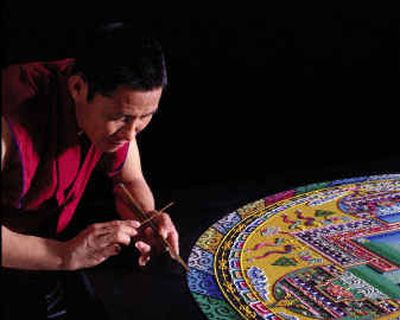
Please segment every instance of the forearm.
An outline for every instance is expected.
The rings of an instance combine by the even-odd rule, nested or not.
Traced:
[[[126,187],[139,206],[142,211],[147,212],[155,210],[155,202],[153,194],[150,188],[144,179],[135,180],[128,182],[124,182],[125,187]],[[117,211],[120,216],[125,219],[137,219],[137,218],[132,211],[128,209],[124,203],[120,200],[118,195],[116,195],[116,201]]]
[[[63,248],[62,243],[54,240],[48,239],[16,233],[3,226],[2,227],[2,267],[30,270],[61,270],[63,267]]]

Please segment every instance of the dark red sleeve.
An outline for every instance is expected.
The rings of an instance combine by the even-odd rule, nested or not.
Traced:
[[[126,143],[126,144],[115,152],[111,153],[104,153],[101,160],[100,167],[109,177],[113,177],[114,176],[120,172],[124,164],[127,157],[129,147],[129,143]]]

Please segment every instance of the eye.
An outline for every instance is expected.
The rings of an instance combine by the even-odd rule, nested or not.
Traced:
[[[144,115],[139,118],[142,120],[152,117],[151,116],[154,114],[146,114],[148,115]]]
[[[124,122],[125,123],[129,123],[132,119],[132,117],[127,115],[124,115],[120,117],[120,120]]]
[[[112,121],[116,121],[125,123],[129,123],[132,119],[132,117],[128,115],[124,115],[118,114],[120,115],[116,115],[111,118]]]

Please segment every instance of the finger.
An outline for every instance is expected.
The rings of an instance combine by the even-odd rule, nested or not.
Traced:
[[[92,229],[98,233],[102,233],[107,232],[113,229],[117,228],[121,226],[124,226],[136,229],[140,227],[140,222],[136,220],[114,220],[112,221],[105,222],[101,223],[98,223],[91,225]]]
[[[178,255],[180,254],[179,245],[179,237],[177,232],[176,231],[174,232],[170,232],[168,235],[166,240],[170,245],[174,251],[174,252],[169,251],[171,257],[175,259],[177,257],[174,255]]]
[[[110,225],[115,227],[122,226],[126,226],[137,229],[138,228],[141,226],[140,222],[136,220],[115,220],[110,222]]]
[[[144,255],[149,255],[151,251],[151,246],[145,242],[143,241],[138,241],[135,243],[135,247],[139,250],[139,252]]]
[[[146,243],[142,241],[139,241],[135,243],[135,247],[139,250],[140,254],[138,261],[138,264],[141,266],[145,266],[150,259],[151,247],[151,246]]]
[[[161,252],[164,247],[164,245],[160,240],[158,237],[158,235],[156,236],[152,228],[149,227],[144,230],[144,241],[149,244],[154,248],[156,252]]]
[[[120,230],[116,232],[111,232],[97,237],[97,246],[100,248],[104,248],[109,246],[113,244],[120,244],[128,246],[130,244],[131,240],[131,235],[121,230]]]
[[[160,213],[157,218],[158,220],[158,227],[159,225],[158,231],[161,237],[165,239],[167,239],[169,233],[172,232],[176,232],[175,228],[169,215],[165,213]]]
[[[103,250],[99,253],[106,259],[111,256],[114,256],[120,253],[121,249],[121,246],[117,244],[113,244],[103,249]]]
[[[97,237],[100,247],[105,247],[113,243],[117,243],[125,245],[129,245],[132,237],[137,236],[138,232],[136,228],[132,227],[132,225],[123,223],[114,223],[109,226],[109,230],[108,233],[101,234]]]
[[[118,233],[123,233],[128,234],[129,238],[137,235],[137,226],[140,225],[137,221],[132,220],[128,221],[116,220],[110,222],[93,224],[89,226],[85,231],[84,229],[82,236],[87,237],[90,245],[95,248],[103,248],[107,246],[113,242],[118,242],[129,246],[130,239]]]
[[[160,225],[159,223],[160,228],[159,231],[161,236],[169,243],[172,248],[174,252],[170,252],[171,256],[171,257],[175,254],[179,255],[179,238],[178,233],[169,215],[165,213],[161,213],[163,214],[160,214]]]
[[[136,228],[131,225],[122,224],[117,226],[116,226],[111,230],[115,233],[121,232],[126,234],[130,236],[131,237],[136,236],[138,233],[138,228]]]
[[[138,264],[143,267],[146,266],[146,265],[150,259],[150,256],[148,255],[141,255],[140,257],[139,255]]]
[[[154,238],[154,232],[152,228],[151,227],[147,227],[146,229],[145,227],[144,234],[146,238],[147,239],[149,240]]]
[[[165,213],[159,213],[157,217],[157,222],[158,228],[157,232],[159,236],[160,236],[169,243],[172,249],[170,253],[172,257],[178,254],[179,256],[178,234],[174,225],[169,215]],[[155,237],[153,230],[150,228],[146,228],[144,233],[147,240],[150,243],[155,247],[157,251],[162,251],[163,248],[165,248],[165,244],[161,241],[159,241],[158,237]]]

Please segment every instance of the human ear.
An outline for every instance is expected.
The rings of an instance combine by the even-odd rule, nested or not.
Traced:
[[[87,100],[86,99],[87,93],[87,84],[85,80],[79,75],[73,75],[68,78],[67,84],[69,92],[72,98],[76,101],[83,99]]]

